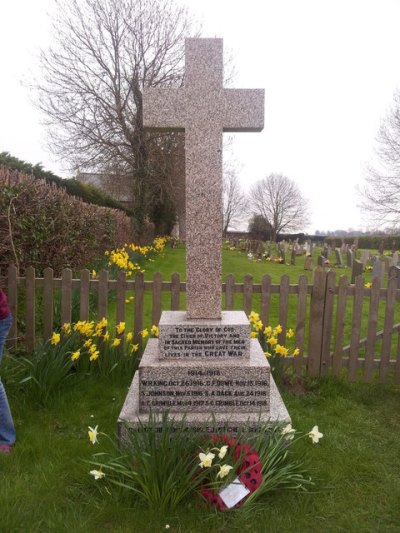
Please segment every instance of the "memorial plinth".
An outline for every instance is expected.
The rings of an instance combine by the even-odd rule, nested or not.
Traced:
[[[271,375],[269,364],[258,342],[250,339],[250,324],[243,311],[221,311],[222,223],[222,136],[224,131],[262,131],[264,116],[264,90],[224,89],[223,84],[223,66],[222,39],[187,39],[185,45],[185,84],[183,88],[151,88],[143,91],[143,121],[147,128],[159,130],[184,130],[185,135],[186,199],[187,231],[186,240],[186,293],[187,311],[167,311],[162,313],[159,325],[159,339],[149,340],[134,378],[118,421],[119,434],[122,440],[128,430],[145,426],[151,412],[160,422],[165,411],[171,419],[184,420],[188,426],[201,430],[235,433],[245,428],[255,431],[266,422],[291,421]]]

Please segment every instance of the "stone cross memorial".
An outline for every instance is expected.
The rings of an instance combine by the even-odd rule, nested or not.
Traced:
[[[186,198],[187,231],[186,236],[186,311],[163,311],[159,324],[159,339],[149,339],[118,420],[119,433],[122,440],[125,432],[145,424],[150,412],[160,414],[167,410],[170,417],[177,419],[185,418],[185,424],[199,428],[209,424],[211,414],[219,430],[234,433],[246,425],[256,431],[259,424],[271,421],[291,421],[271,375],[270,367],[257,340],[250,338],[250,325],[244,311],[221,311],[222,185],[222,136],[224,131],[261,131],[263,127],[264,107],[264,90],[228,89],[223,88],[223,56],[222,39],[186,39],[185,44],[185,67],[184,88],[149,88],[143,92],[143,114],[145,128],[161,130],[181,130],[185,132]]]

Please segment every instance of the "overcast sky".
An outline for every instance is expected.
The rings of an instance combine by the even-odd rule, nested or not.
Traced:
[[[236,76],[233,86],[240,88],[264,88],[266,92],[265,127],[262,133],[236,133],[232,151],[240,169],[240,177],[245,191],[254,182],[273,172],[283,173],[297,183],[304,197],[309,200],[311,222],[308,231],[356,228],[367,229],[367,218],[357,209],[356,186],[362,185],[366,165],[373,157],[375,138],[381,120],[390,107],[394,90],[400,87],[400,2],[396,0],[300,0],[182,0],[203,23],[203,37],[223,37],[225,50],[233,53]],[[54,159],[46,149],[46,132],[40,124],[41,117],[32,104],[27,82],[36,71],[36,58],[40,47],[46,47],[50,40],[51,30],[48,14],[57,8],[54,0],[14,0],[1,5],[0,59],[1,73],[0,96],[0,149],[32,163],[42,162],[45,168],[65,177],[69,176],[62,163]]]

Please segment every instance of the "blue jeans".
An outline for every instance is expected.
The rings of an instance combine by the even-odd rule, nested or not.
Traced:
[[[0,445],[11,445],[15,443],[16,435],[13,421],[7,398],[6,392],[0,378]],[[0,320],[0,364],[2,359],[5,342],[12,323],[12,316],[10,315],[4,319]]]

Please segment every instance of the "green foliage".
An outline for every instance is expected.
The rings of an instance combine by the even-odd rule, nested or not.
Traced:
[[[65,190],[69,194],[80,198],[86,202],[102,206],[125,211],[129,214],[133,213],[128,210],[118,202],[91,184],[84,184],[75,179],[64,179],[55,175],[53,172],[44,170],[41,163],[33,165],[10,155],[8,152],[0,152],[0,165],[11,170],[16,170],[30,176],[44,180],[50,185],[54,185]]]
[[[400,235],[368,235],[357,237],[358,241],[358,248],[361,249],[375,250],[379,250],[383,243],[384,250],[400,250]],[[333,237],[327,237],[323,239],[327,243],[331,245],[334,243],[336,246],[343,241],[347,244],[351,245],[354,243],[355,237],[347,237],[343,238]]]
[[[255,240],[261,240],[263,241],[270,240],[273,232],[271,226],[265,219],[262,215],[254,214],[250,220],[248,230],[251,235],[251,238]]]
[[[118,245],[131,235],[131,220],[122,212],[84,203],[80,200],[68,194],[64,190],[27,176],[5,176],[0,173],[0,212],[10,213],[10,218],[4,217],[0,220],[0,233],[8,237],[0,240],[0,252],[1,262],[5,265],[13,262],[19,265],[22,271],[28,266],[34,266],[40,274],[46,266],[51,266],[58,275],[64,267],[76,269],[83,268],[95,257],[108,248],[112,248]]]

